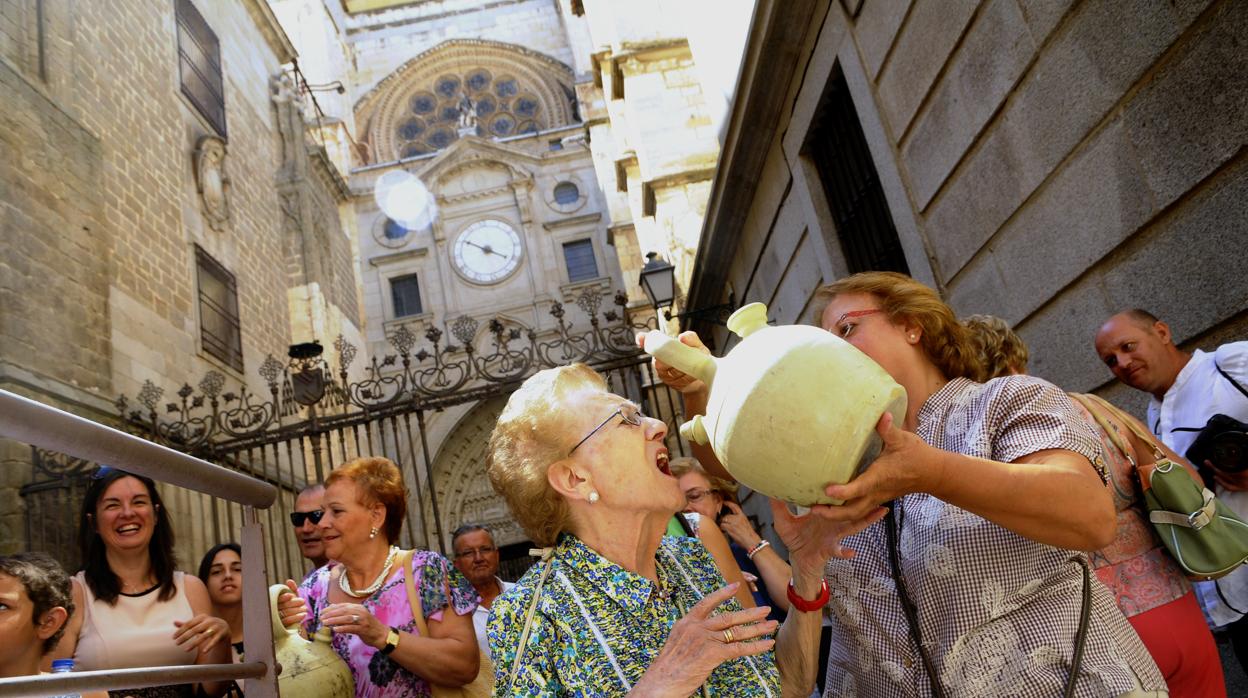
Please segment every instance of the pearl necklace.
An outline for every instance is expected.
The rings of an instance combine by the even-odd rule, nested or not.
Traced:
[[[351,587],[345,567],[339,577],[339,585],[341,590],[350,596],[357,598],[369,597],[378,591],[384,583],[391,570],[399,550],[398,546],[391,546],[383,567],[381,571],[372,584],[365,588],[356,590]]]

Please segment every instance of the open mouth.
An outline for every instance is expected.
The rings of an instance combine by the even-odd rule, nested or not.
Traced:
[[[116,533],[120,535],[132,535],[138,533],[142,527],[138,524],[128,524],[115,529]]]
[[[656,456],[656,465],[660,472],[668,476],[672,476],[669,466],[669,455],[666,449],[661,449]]]

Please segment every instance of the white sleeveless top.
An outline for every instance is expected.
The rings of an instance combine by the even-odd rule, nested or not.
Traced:
[[[198,654],[180,649],[173,639],[176,628],[174,621],[188,621],[194,614],[185,592],[183,572],[174,572],[175,596],[167,601],[158,601],[159,589],[140,596],[118,596],[116,604],[112,606],[94,597],[82,571],[75,576],[84,595],[83,621],[74,658],[76,671],[194,664]]]

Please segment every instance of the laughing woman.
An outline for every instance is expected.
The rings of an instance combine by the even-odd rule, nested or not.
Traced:
[[[196,577],[176,570],[173,529],[154,482],[147,478],[102,466],[88,487],[80,516],[79,540],[84,569],[73,578],[73,598],[76,609],[52,658],[73,658],[78,671],[230,662],[229,625],[212,614],[212,605],[203,583]],[[120,696],[190,696],[195,687],[183,685],[114,692]],[[198,687],[209,695],[222,695],[230,682],[211,682]]]
[[[511,396],[489,440],[487,474],[533,542],[547,547],[542,560],[494,602],[487,628],[495,666],[495,696],[687,696],[701,690],[703,696],[777,696],[810,694],[813,656],[802,651],[811,642],[818,643],[820,602],[790,615],[774,641],[777,623],[765,620],[769,608],[742,609],[698,539],[664,535],[670,517],[685,506],[685,497],[668,467],[665,422],[644,416],[636,405],[608,391],[604,380],[584,363],[540,371]],[[837,551],[836,535],[850,533],[814,519],[799,538],[785,540],[793,556],[815,571],[794,581],[796,594],[826,600],[826,586],[820,594],[820,574],[826,560]]]

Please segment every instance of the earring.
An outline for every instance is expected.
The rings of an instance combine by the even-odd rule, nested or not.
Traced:
[[[591,504],[595,503],[599,501],[600,497],[599,493],[595,490],[591,490],[588,496],[588,500]]]
[[[378,533],[378,529],[375,527],[370,528],[370,533],[369,537],[370,539],[374,539]]]
[[[910,340],[913,341],[917,339],[917,335],[913,334],[912,333],[909,337]]]

